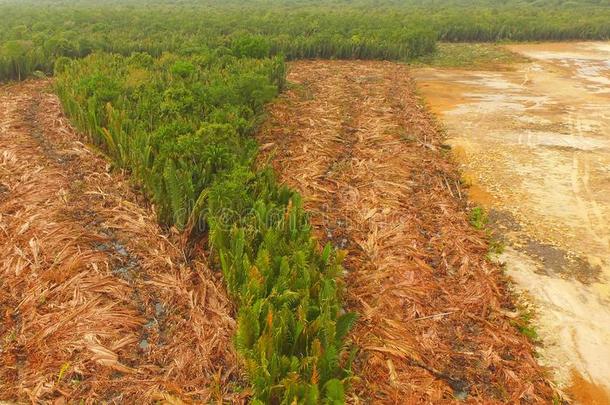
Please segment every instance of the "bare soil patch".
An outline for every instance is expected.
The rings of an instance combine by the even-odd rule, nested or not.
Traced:
[[[524,402],[549,403],[553,395],[542,368],[534,360],[532,343],[511,325],[511,319],[517,315],[501,269],[487,260],[488,245],[484,234],[473,229],[468,223],[464,195],[455,166],[446,156],[441,136],[428,114],[419,104],[406,66],[392,63],[351,61],[303,61],[291,63],[288,79],[294,85],[269,110],[270,118],[258,136],[282,180],[302,193],[316,233],[321,242],[330,241],[348,251],[346,262],[347,308],[362,314],[350,340],[360,349],[355,365],[351,402],[399,403],[468,401],[487,403]]]
[[[177,235],[159,228],[152,210],[143,206],[139,195],[131,188],[126,176],[109,171],[109,164],[100,154],[86,147],[63,115],[57,97],[45,91],[49,81],[33,81],[0,87],[0,343],[0,400],[65,403],[82,401],[123,403],[239,401],[231,392],[240,377],[231,339],[235,325],[232,315],[233,309],[217,276],[210,271],[202,251],[185,252]]]
[[[528,58],[529,62],[513,64],[513,69],[500,71],[492,64],[477,70],[423,68],[413,70],[420,91],[444,125],[450,143],[471,187],[469,197],[492,212],[501,213],[500,221],[496,221],[507,247],[502,258],[518,289],[526,293],[537,308],[536,328],[543,341],[540,361],[553,367],[554,378],[561,387],[567,387],[571,380],[581,388],[569,390],[578,400],[586,387],[583,381],[610,392],[610,203],[610,42],[571,42],[567,43],[512,44],[506,48]],[[577,374],[582,381],[573,379]]]

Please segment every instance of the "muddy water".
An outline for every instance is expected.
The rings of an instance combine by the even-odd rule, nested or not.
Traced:
[[[493,226],[501,231],[507,247],[501,259],[506,262],[508,272],[537,309],[537,329],[544,343],[540,349],[542,362],[553,367],[556,380],[584,403],[591,403],[591,395],[604,403],[595,392],[610,392],[610,43],[513,44],[510,49],[529,58],[529,62],[517,65],[511,71],[470,71],[424,68],[413,71],[420,90],[446,127],[456,158],[462,163],[467,181],[472,184],[470,197],[488,208]],[[586,383],[597,389],[582,388]]]

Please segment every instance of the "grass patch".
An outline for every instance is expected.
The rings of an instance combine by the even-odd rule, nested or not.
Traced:
[[[504,252],[505,246],[503,241],[495,235],[491,228],[488,226],[489,220],[488,215],[484,208],[480,206],[472,208],[469,214],[469,222],[476,230],[483,230],[487,233],[489,243],[487,257],[491,262],[496,257],[500,255]]]
[[[499,239],[492,236],[490,239],[489,246],[488,256],[491,258],[491,257],[495,257],[500,255],[504,252],[505,248],[505,245],[503,241]]]
[[[417,66],[425,66],[447,68],[453,68],[476,69],[483,68],[508,69],[511,64],[528,61],[527,59],[511,51],[499,44],[489,43],[439,43],[435,52],[420,57],[414,60],[412,65]]]
[[[517,328],[520,333],[525,336],[534,343],[537,343],[539,340],[539,336],[533,324],[532,320],[535,314],[533,310],[522,307],[519,308],[520,316],[510,322]]]
[[[471,210],[469,216],[469,220],[472,226],[479,230],[483,230],[488,221],[487,213],[485,211],[483,207],[477,206]]]

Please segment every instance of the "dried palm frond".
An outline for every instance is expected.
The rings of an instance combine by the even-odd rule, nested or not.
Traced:
[[[362,314],[350,335],[351,341],[361,349],[355,363],[354,402],[359,397],[382,403],[447,402],[465,394],[476,403],[548,402],[553,394],[544,371],[534,360],[532,344],[513,327],[505,313],[514,307],[501,268],[486,260],[487,244],[484,234],[469,225],[461,192],[448,188],[447,184],[460,184],[456,167],[441,154],[441,135],[417,100],[407,66],[386,62],[342,61],[299,61],[291,64],[288,79],[300,85],[289,90],[269,110],[270,119],[258,134],[260,143],[266,145],[261,162],[273,157],[272,163],[282,180],[302,194],[320,243],[329,241],[348,250],[346,288],[347,309]]]
[[[167,233],[158,226],[154,212],[143,206],[141,197],[133,191],[127,177],[119,173],[109,173],[107,160],[96,152],[85,147],[62,113],[58,99],[44,90],[49,81],[30,81],[2,88],[0,96],[0,230],[0,338],[0,398],[18,401],[70,403],[78,400],[95,401],[189,403],[213,400],[240,401],[242,394],[232,394],[230,382],[240,383],[241,377],[231,339],[235,326],[232,309],[221,282],[208,267],[203,252],[193,252],[194,261],[187,261],[178,235]]]

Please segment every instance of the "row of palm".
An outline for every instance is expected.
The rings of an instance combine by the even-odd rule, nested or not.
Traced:
[[[266,403],[321,402],[341,403],[344,399],[344,385],[349,375],[349,355],[345,338],[355,315],[341,313],[341,256],[329,245],[320,250],[312,234],[298,195],[277,183],[270,168],[257,169],[255,162],[257,147],[251,135],[258,123],[265,103],[271,100],[284,85],[285,67],[281,58],[258,59],[203,53],[183,55],[165,54],[158,58],[141,53],[126,57],[101,52],[79,60],[59,59],[56,64],[56,88],[67,113],[78,127],[111,156],[117,166],[131,172],[134,180],[154,204],[161,222],[190,233],[207,233],[213,262],[223,274],[229,292],[238,305],[236,345],[243,358],[255,401]]]

